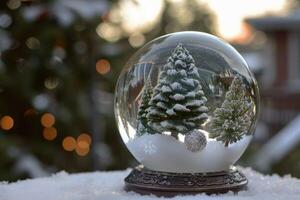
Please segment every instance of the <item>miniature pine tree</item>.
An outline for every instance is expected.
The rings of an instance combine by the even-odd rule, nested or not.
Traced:
[[[189,131],[200,128],[202,124],[208,119],[207,113],[209,109],[204,105],[207,100],[202,89],[202,87],[199,81],[199,76],[197,68],[194,63],[194,59],[189,53],[189,51],[179,44],[172,53],[172,55],[168,58],[167,62],[163,67],[159,75],[158,82],[153,93],[147,115],[148,125],[154,129],[161,132],[165,131],[169,131],[172,135],[176,137],[177,133],[185,134]]]
[[[220,108],[217,108],[214,112],[210,127],[211,127],[211,131],[210,136],[211,138],[215,138],[219,141],[223,142],[226,147],[231,143],[237,142],[239,140],[246,134],[251,124],[251,120],[253,112],[253,103],[250,98],[246,93],[246,89],[244,84],[239,76],[236,76],[233,80],[230,86],[228,91],[225,96],[225,99]]]
[[[138,121],[137,127],[138,135],[140,136],[146,133],[151,133],[147,123],[147,115],[148,111],[147,110],[149,106],[149,104],[153,91],[153,89],[150,80],[147,80],[144,87],[141,98],[141,103],[139,107],[137,119]]]

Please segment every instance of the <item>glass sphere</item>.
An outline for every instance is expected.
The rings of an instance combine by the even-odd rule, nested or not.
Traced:
[[[148,169],[167,172],[188,173],[195,173],[214,172],[228,170],[240,157],[246,149],[252,138],[256,124],[259,108],[259,94],[257,84],[244,59],[231,45],[212,35],[199,32],[179,32],[160,37],[148,43],[133,55],[124,68],[118,80],[115,93],[115,115],[120,134],[127,147],[134,157]]]

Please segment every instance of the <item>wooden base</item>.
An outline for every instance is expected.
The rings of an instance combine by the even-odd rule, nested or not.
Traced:
[[[125,179],[125,191],[134,191],[138,193],[143,195],[152,194],[159,196],[172,197],[178,195],[182,195],[202,193],[213,194],[221,193],[225,193],[229,191],[237,192],[246,189],[247,181],[246,177],[242,173],[235,169],[230,169],[229,171],[225,171],[212,173],[178,173],[160,172],[147,169],[142,166],[139,166],[134,169],[131,172]]]

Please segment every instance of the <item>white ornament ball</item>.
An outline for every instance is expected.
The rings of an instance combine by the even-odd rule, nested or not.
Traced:
[[[188,150],[190,150],[192,152],[196,152],[201,151],[205,148],[207,144],[207,140],[204,134],[201,132],[197,130],[193,130],[186,134],[184,141],[185,144]]]

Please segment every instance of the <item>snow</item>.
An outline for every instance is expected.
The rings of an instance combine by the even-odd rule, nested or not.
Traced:
[[[191,110],[189,109],[188,109],[184,106],[180,104],[175,104],[173,108],[173,110],[183,112],[188,112]]]
[[[170,70],[167,70],[167,75],[171,75],[169,76],[173,75],[176,75],[176,70],[172,69],[168,69]]]
[[[158,101],[166,101],[168,100],[164,97],[159,93],[160,94],[155,95],[153,99],[151,100]]]
[[[206,106],[202,106],[198,108],[197,111],[202,112],[208,112],[208,108]]]
[[[186,71],[187,70],[181,70],[180,73],[180,75],[186,77],[187,76]]]
[[[226,170],[239,159],[251,140],[252,136],[245,136],[237,142],[226,147],[222,142],[219,142],[214,139],[207,139],[207,147],[200,152],[195,153],[188,150],[183,142],[177,140],[173,137],[162,134],[155,134],[151,135],[144,135],[140,137],[137,137],[131,140],[126,144],[129,150],[139,162],[140,162],[150,169],[161,171],[178,172],[206,172]],[[144,146],[149,143],[150,140],[155,145],[158,153],[154,156],[150,156],[144,152]],[[163,124],[166,126],[169,124]]]
[[[161,90],[163,93],[167,93],[172,92],[172,91],[169,86],[163,85],[165,86],[162,86]]]
[[[186,127],[181,125],[177,125],[173,123],[168,120],[163,120],[165,121],[161,121],[160,124],[162,128],[163,126],[164,130],[173,129],[174,131],[174,129],[180,132],[186,132],[187,130],[187,128]]]
[[[186,66],[185,62],[184,64],[182,60],[178,60],[175,62],[175,66],[179,65],[180,66],[185,67]]]
[[[173,69],[173,65],[171,61],[169,62],[168,60],[168,63],[164,65],[164,69],[166,70],[169,69]]]
[[[176,101],[180,101],[185,99],[185,96],[180,94],[176,94],[174,95],[170,95],[170,98],[176,100]]]
[[[197,68],[196,67],[192,69],[193,70],[188,73],[192,75],[193,75],[198,78],[200,78]]]
[[[169,128],[173,126],[172,124],[171,124],[167,121],[163,121],[159,123],[161,124],[160,125],[165,128]]]
[[[161,102],[159,102],[155,105],[158,107],[163,109],[167,109],[167,105],[166,107],[165,103]]]
[[[154,145],[152,141],[147,141],[149,142],[146,142],[144,146],[140,147],[143,148],[144,153],[150,155],[155,155],[153,154],[157,153],[157,148],[155,144]]]
[[[176,114],[173,109],[168,109],[166,112],[169,116],[176,115]]]
[[[181,90],[182,88],[181,84],[177,82],[175,82],[171,84],[172,91],[173,90]]]
[[[186,106],[197,107],[197,106],[201,106],[204,102],[202,100],[198,100],[197,99],[190,101],[186,103]]]
[[[148,126],[149,125],[155,130],[161,130],[161,126],[159,122],[148,122]]]
[[[180,196],[172,198],[158,198],[152,195],[148,196],[142,196],[133,192],[126,192],[123,190],[124,182],[124,178],[129,174],[130,170],[107,172],[98,172],[74,174],[69,174],[65,172],[61,172],[46,178],[39,178],[30,180],[26,180],[8,184],[4,182],[0,184],[0,199],[3,200],[153,200],[158,199],[162,200],[166,199],[179,200],[194,200],[198,199],[205,200],[280,200],[299,200],[300,192],[300,180],[289,176],[280,177],[277,175],[265,176],[249,168],[238,168],[247,176],[249,183],[246,191],[242,191],[237,194],[229,193],[217,195],[210,195],[200,194],[196,195]]]
[[[194,84],[194,80],[192,79],[182,79],[181,82],[189,86],[194,87],[195,85]]]
[[[154,109],[153,109],[149,111],[147,115],[154,115],[162,117],[166,117],[166,115],[165,114]]]
[[[188,92],[186,95],[186,97],[188,97],[195,98],[196,94],[194,91],[190,91],[192,92]]]
[[[202,113],[202,114],[192,118],[189,118],[189,121],[196,121],[206,119],[208,118],[208,115],[206,113]]]

